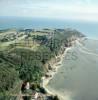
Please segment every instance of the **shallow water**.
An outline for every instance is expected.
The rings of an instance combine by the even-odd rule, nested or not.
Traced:
[[[52,80],[51,79],[47,87],[49,90],[57,94],[62,97],[62,100],[98,100],[98,51],[97,53],[98,48],[97,43],[98,45],[98,41],[87,39],[89,40],[86,40],[81,43],[76,43],[76,44],[71,50],[67,52],[66,56],[65,56],[62,64],[61,67],[55,75]]]

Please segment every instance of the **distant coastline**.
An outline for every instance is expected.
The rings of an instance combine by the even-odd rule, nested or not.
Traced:
[[[14,16],[12,17],[8,16],[10,17],[6,16],[0,16],[0,30],[5,29],[9,29],[10,27],[10,29],[14,28],[19,29],[24,28],[35,29],[50,28],[69,28],[69,27],[73,29],[77,29],[79,31],[83,33],[88,37],[90,37],[94,38],[98,37],[98,30],[97,25],[98,27],[98,22],[87,22],[76,20],[61,20],[55,19],[39,18],[33,18],[27,17],[29,18],[22,17],[24,18],[20,17],[16,17]]]

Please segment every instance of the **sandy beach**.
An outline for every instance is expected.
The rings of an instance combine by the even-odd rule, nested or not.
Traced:
[[[42,78],[42,84],[43,88],[45,88],[48,93],[52,95],[58,95],[48,90],[46,86],[47,86],[49,82],[54,76],[58,71],[58,70],[61,66],[63,59],[68,51],[69,50],[73,47],[70,47],[66,48],[66,49],[63,54],[62,54],[56,57],[60,57],[60,61],[55,63],[53,63],[55,64],[51,67],[56,70],[49,70],[49,72],[45,74],[47,74],[51,76],[51,77],[46,78],[45,76],[43,77]]]
[[[59,100],[96,100],[96,98],[98,98],[97,92],[98,90],[98,84],[97,86],[98,80],[97,78],[98,74],[98,66],[97,68],[98,62],[97,62],[98,60],[97,51],[94,51],[98,48],[97,45],[98,42],[96,41],[90,40],[81,41],[85,44],[81,45],[83,44],[80,42],[81,44],[77,43],[80,41],[76,41],[76,45],[73,46],[68,52],[64,54],[65,58],[62,57],[63,61],[62,60],[62,65],[58,67],[56,72],[52,78],[46,86],[47,91],[54,95],[59,95],[57,96],[61,99]],[[66,60],[67,55],[70,59]],[[71,55],[74,54],[75,56]],[[70,55],[69,53],[70,51]]]

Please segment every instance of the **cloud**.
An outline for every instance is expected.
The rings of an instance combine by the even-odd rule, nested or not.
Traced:
[[[1,0],[0,3],[0,16],[12,16],[35,17],[49,18],[66,19],[78,20],[93,21],[98,21],[98,6],[97,8],[98,1],[96,0]]]

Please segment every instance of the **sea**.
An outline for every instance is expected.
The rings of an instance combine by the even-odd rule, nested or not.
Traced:
[[[81,32],[86,35],[86,36],[92,38],[96,38],[97,40],[98,34],[98,22],[93,22],[91,21],[87,22],[89,21],[74,20],[70,20],[56,19],[42,18],[38,18],[18,17],[12,16],[14,17],[10,16],[12,17],[8,16],[0,16],[0,30],[4,29],[15,28],[19,29],[24,28],[29,28],[33,29],[34,28],[39,28],[37,29],[42,28],[65,28],[63,29],[68,28],[75,29]]]

